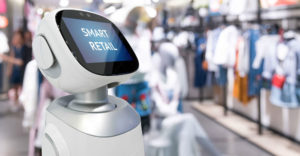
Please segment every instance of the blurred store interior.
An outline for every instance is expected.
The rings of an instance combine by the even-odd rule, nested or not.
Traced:
[[[115,88],[110,89],[109,93],[128,101],[141,117],[142,126],[146,156],[268,156],[272,155],[289,156],[300,156],[300,150],[300,0],[0,0],[0,156],[41,156],[41,148],[46,108],[56,98],[67,94],[51,85],[42,75],[32,54],[32,41],[41,19],[51,11],[58,8],[76,8],[91,11],[103,16],[114,22],[121,30],[139,59],[140,66],[136,74],[128,81]]]

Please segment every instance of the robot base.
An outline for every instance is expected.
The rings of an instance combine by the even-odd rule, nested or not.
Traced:
[[[67,103],[74,99],[74,95],[70,95],[57,99],[48,107],[47,112],[46,126],[43,138],[42,153],[43,156],[114,156],[144,156],[144,149],[143,140],[140,121],[138,116],[131,106],[124,101],[118,98],[110,96],[108,98],[109,103],[116,103],[116,109],[109,112],[90,113],[75,111],[67,107]],[[123,115],[122,119],[118,115]],[[137,118],[133,120],[129,118]],[[125,124],[120,123],[125,121]],[[118,117],[111,117],[117,115]],[[128,118],[124,118],[126,115]]]

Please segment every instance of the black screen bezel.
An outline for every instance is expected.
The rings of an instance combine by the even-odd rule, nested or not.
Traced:
[[[75,10],[65,10],[58,12],[56,15],[56,22],[61,33],[65,41],[76,60],[86,69],[91,72],[97,74],[105,76],[118,75],[126,74],[131,73],[137,70],[139,65],[138,60],[133,50],[123,35],[117,27],[111,22],[107,19],[99,15],[83,11]],[[119,37],[122,42],[127,49],[128,52],[132,59],[131,61],[124,61],[108,62],[90,63],[86,63],[80,51],[65,24],[63,20],[61,19],[64,17],[76,19],[86,20],[98,22],[102,22],[111,24],[116,33]]]

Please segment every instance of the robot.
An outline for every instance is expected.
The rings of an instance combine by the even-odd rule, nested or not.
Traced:
[[[70,93],[70,95],[55,99],[47,109],[45,130],[43,137],[42,152],[43,156],[144,156],[144,148],[140,118],[133,108],[125,100],[112,96],[108,96],[107,89],[114,87],[130,78],[139,67],[139,62],[132,49],[118,28],[111,22],[107,19],[94,13],[75,9],[57,9],[47,14],[40,23],[33,41],[33,52],[39,68],[42,73],[49,82],[56,87]]]

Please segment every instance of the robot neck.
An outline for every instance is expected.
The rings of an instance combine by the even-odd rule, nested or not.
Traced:
[[[117,105],[109,103],[108,100],[107,86],[104,86],[88,92],[76,94],[74,100],[73,100],[69,103],[68,107],[73,110],[83,112],[108,112],[113,110],[117,107],[115,106]]]
[[[108,95],[107,90],[107,86],[103,86],[103,87],[98,88],[94,90],[88,91],[90,92],[80,93],[75,95],[75,100],[81,103],[86,104],[106,104],[107,102],[107,97]]]

